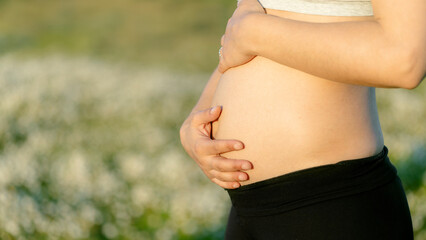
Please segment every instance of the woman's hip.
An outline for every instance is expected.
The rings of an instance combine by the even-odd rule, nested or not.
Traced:
[[[387,156],[388,149],[384,147],[382,152],[372,157],[353,160],[347,160],[332,164],[310,168],[247,185],[234,189],[227,190],[229,194],[233,205],[226,234],[230,236],[239,232],[243,232],[247,239],[408,239],[412,238],[412,229],[410,212],[403,187],[394,167]]]
[[[232,206],[226,231],[226,240],[233,239],[243,240],[247,239],[254,240],[267,240],[271,239],[278,240],[343,240],[375,240],[379,239],[394,240],[408,240],[413,239],[413,230],[410,212],[403,188],[398,177],[394,180],[382,186],[368,191],[322,201],[316,201],[309,204],[291,208],[286,211],[280,211],[259,216],[247,216],[238,214],[238,207]]]

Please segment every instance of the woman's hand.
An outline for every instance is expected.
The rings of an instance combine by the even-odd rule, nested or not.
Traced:
[[[249,46],[244,46],[244,33],[241,29],[241,23],[248,15],[253,14],[265,14],[265,10],[257,0],[240,0],[237,7],[232,16],[228,21],[225,32],[221,39],[222,48],[220,52],[219,66],[218,68],[219,72],[224,73],[228,68],[239,66],[244,64],[252,60],[255,56],[251,51]]]
[[[223,188],[231,189],[240,187],[239,181],[243,181],[248,180],[248,174],[242,171],[247,170],[252,168],[252,164],[246,160],[228,159],[220,156],[219,154],[236,150],[240,150],[244,148],[242,142],[235,140],[212,140],[210,137],[212,128],[211,123],[219,118],[221,111],[221,107],[215,107],[190,114],[183,124],[180,130],[180,136],[181,142],[185,150],[197,163],[205,174],[210,180]]]

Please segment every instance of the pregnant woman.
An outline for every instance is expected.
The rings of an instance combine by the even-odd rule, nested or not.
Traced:
[[[226,230],[226,239],[297,239],[301,240],[332,239],[413,239],[411,218],[405,194],[395,168],[390,161],[381,130],[375,99],[375,87],[413,89],[419,85],[426,73],[426,0],[258,0],[241,0],[229,21],[221,43],[219,65],[211,76],[198,102],[180,129],[181,142],[187,152],[199,165],[208,178],[228,192],[232,203]]]

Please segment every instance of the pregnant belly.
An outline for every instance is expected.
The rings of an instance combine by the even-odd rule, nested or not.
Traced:
[[[339,83],[316,77],[258,56],[245,65],[230,69],[223,74],[219,82],[211,106],[223,105],[222,115],[212,124],[212,136],[216,139],[237,139],[242,141],[245,146],[244,150],[228,152],[220,155],[229,158],[250,160],[255,168],[247,172],[250,177],[249,181],[243,182],[242,185],[266,179],[301,169],[345,160],[371,156],[381,151],[383,146],[383,140],[377,113],[374,88]]]

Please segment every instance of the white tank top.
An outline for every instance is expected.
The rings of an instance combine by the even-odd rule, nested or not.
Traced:
[[[301,13],[308,14],[323,15],[334,16],[373,16],[373,10],[371,0],[258,0],[261,5],[265,8],[273,9],[282,10]]]

